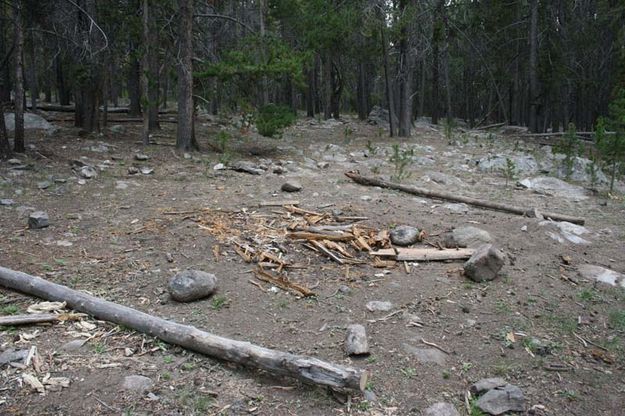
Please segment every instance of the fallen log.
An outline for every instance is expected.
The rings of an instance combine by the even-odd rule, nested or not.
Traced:
[[[395,260],[400,261],[435,261],[468,259],[472,256],[475,250],[470,248],[441,250],[428,248],[398,248],[394,249],[384,249],[369,253],[374,256],[391,257]]]
[[[483,208],[512,213],[518,215],[531,217],[535,217],[539,214],[545,218],[549,218],[555,221],[564,221],[580,225],[584,225],[586,219],[579,217],[575,217],[556,213],[544,212],[538,210],[534,208],[522,208],[514,206],[457,195],[445,192],[429,190],[429,189],[395,183],[380,178],[366,177],[362,176],[356,171],[351,171],[344,174],[356,183],[367,186],[375,186],[383,188],[397,190],[411,194],[426,197],[446,200],[463,203]]]
[[[39,314],[13,315],[8,316],[4,316],[0,317],[0,326],[10,326],[25,325],[41,323],[47,323],[59,321],[59,315],[55,314],[45,313]]]
[[[86,294],[32,275],[0,267],[0,285],[27,294],[54,301],[65,301],[72,309],[89,314],[97,318],[124,326],[160,339],[165,342],[176,345],[216,358],[264,370],[274,375],[293,377],[302,381],[338,389],[353,390],[364,390],[368,376],[367,371],[326,362],[315,358],[287,353],[258,346],[251,343],[222,337],[203,331],[192,326],[172,322],[149,314]]]

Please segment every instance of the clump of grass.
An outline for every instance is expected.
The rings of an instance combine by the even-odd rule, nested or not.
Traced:
[[[608,320],[611,326],[615,329],[621,331],[625,331],[625,310],[614,310],[616,311],[611,311],[609,315]]]

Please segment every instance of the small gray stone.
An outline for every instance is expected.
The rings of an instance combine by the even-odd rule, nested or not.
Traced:
[[[599,266],[587,264],[583,264],[578,267],[578,272],[580,276],[586,279],[596,281],[614,286],[620,285],[621,287],[625,288],[625,275],[621,273]]]
[[[503,253],[490,244],[486,244],[478,248],[471,257],[464,265],[464,269],[465,275],[474,281],[478,282],[489,281],[495,279],[498,273],[503,266],[505,261],[505,257]]]
[[[66,343],[59,348],[63,351],[70,352],[78,350],[85,345],[86,341],[87,340],[76,339],[78,340],[73,340]]]
[[[363,392],[363,396],[366,401],[373,403],[378,401],[376,394],[373,391],[369,390],[364,390]]]
[[[493,239],[487,231],[471,226],[467,226],[463,227],[459,227],[448,233],[444,237],[444,245],[449,248],[462,247],[477,247],[483,244],[490,243]]]
[[[264,170],[250,162],[246,161],[240,161],[234,163],[230,165],[230,169],[239,172],[247,173],[253,175],[260,175],[264,173]]]
[[[87,179],[91,179],[97,176],[97,172],[95,168],[91,166],[82,166],[78,172],[78,173],[81,177]]]
[[[125,132],[125,130],[124,126],[117,124],[118,125],[113,125],[109,127],[109,131],[116,134],[120,134]]]
[[[27,358],[29,354],[29,349],[17,350],[12,349],[8,349],[0,353],[0,365],[1,365],[13,362],[21,361]]]
[[[122,384],[122,389],[129,391],[132,391],[142,393],[152,388],[154,382],[149,378],[144,376],[138,375],[131,375],[125,377]]]
[[[417,360],[421,363],[433,363],[442,366],[444,366],[446,362],[446,354],[439,350],[434,348],[425,348],[415,347],[408,344],[403,344],[404,351],[415,356]]]
[[[443,205],[443,207],[453,212],[460,214],[464,214],[468,213],[470,209],[468,205],[464,203],[448,203]]]
[[[476,405],[482,411],[495,416],[503,414],[507,412],[523,412],[525,409],[525,399],[522,391],[516,386],[509,384],[490,390],[477,400]]]
[[[10,206],[15,204],[15,201],[12,199],[0,199],[0,206]]]
[[[8,164],[13,165],[20,165],[21,163],[22,162],[18,159],[14,158],[7,160]]]
[[[116,184],[115,189],[122,190],[127,189],[128,187],[128,183],[123,181],[117,181]]]
[[[279,175],[283,174],[288,171],[287,170],[284,166],[279,165],[275,165],[274,167],[273,165],[272,172],[275,174]]]
[[[36,211],[29,215],[28,225],[30,229],[39,229],[44,228],[49,226],[49,219],[48,214],[42,211]]]
[[[325,169],[329,167],[329,162],[323,161],[319,162],[315,165],[320,169]]]
[[[52,184],[48,181],[37,182],[37,188],[41,190],[44,190],[50,187],[51,185]]]
[[[145,154],[137,153],[139,154],[135,154],[134,159],[138,161],[145,161],[149,159],[149,156]]]
[[[169,282],[168,289],[173,299],[179,302],[188,302],[207,297],[215,291],[217,286],[217,279],[215,275],[201,271],[195,270],[186,270],[174,276]]]
[[[414,244],[420,240],[420,230],[414,227],[409,226],[405,225],[401,225],[390,231],[390,239],[393,244],[399,246],[408,246]]]
[[[139,173],[140,172],[139,168],[138,168],[134,166],[129,166],[131,167],[128,167],[127,171],[129,175],[134,175]]]
[[[285,192],[298,192],[302,189],[302,185],[297,181],[291,180],[287,182],[286,182],[281,186],[281,190]]]
[[[348,295],[352,292],[352,290],[349,286],[345,285],[340,285],[342,286],[339,286],[338,290],[341,294]]]
[[[217,171],[226,169],[225,165],[223,163],[219,163],[213,166],[213,170]]]
[[[145,175],[149,175],[154,173],[154,169],[146,166],[142,167],[140,169],[141,174]]]
[[[439,402],[434,404],[427,408],[424,412],[424,416],[460,416],[460,413],[456,410],[455,406],[449,403]]]
[[[366,304],[367,311],[368,310],[371,312],[383,312],[390,311],[394,305],[390,302],[386,301],[371,301]]]
[[[469,391],[474,395],[479,395],[485,392],[493,389],[499,387],[503,387],[508,383],[502,378],[487,378],[478,381],[470,386]]]
[[[346,354],[350,356],[355,355],[368,355],[369,351],[367,338],[366,331],[364,326],[359,324],[352,324],[347,327],[347,331],[345,341],[345,348]]]

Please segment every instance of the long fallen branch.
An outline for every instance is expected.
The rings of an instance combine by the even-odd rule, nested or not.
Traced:
[[[41,278],[24,273],[0,267],[0,285],[27,294],[53,301],[65,301],[72,309],[89,314],[97,318],[119,324],[160,339],[168,343],[181,346],[188,349],[220,359],[264,370],[274,375],[294,377],[302,381],[339,389],[364,390],[368,376],[367,371],[330,363],[311,357],[296,355],[266,348],[246,342],[224,338],[198,329],[192,326],[176,323],[160,318],[53,283]]]
[[[451,193],[429,190],[429,189],[395,183],[380,178],[366,177],[362,176],[357,172],[351,171],[344,174],[356,183],[367,186],[375,186],[383,188],[397,190],[411,194],[426,197],[446,200],[463,203],[483,208],[512,213],[517,215],[533,217],[539,214],[545,218],[549,218],[555,221],[564,221],[581,225],[585,224],[585,219],[580,217],[567,216],[562,214],[539,211],[533,208],[524,208],[488,201],[456,195]]]
[[[472,256],[475,250],[470,248],[440,250],[428,248],[396,248],[392,249],[383,249],[369,253],[374,256],[391,257],[395,260],[400,261],[429,261],[458,260],[467,259]]]

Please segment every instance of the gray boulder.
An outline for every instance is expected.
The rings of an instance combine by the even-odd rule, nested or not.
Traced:
[[[587,264],[583,264],[578,267],[578,272],[581,277],[592,281],[596,281],[613,286],[617,286],[618,285],[625,289],[625,275],[621,273],[599,266]]]
[[[388,127],[389,123],[389,111],[379,106],[373,106],[369,114],[367,119],[368,123],[384,127]],[[394,114],[394,124],[398,126],[398,119]]]
[[[505,257],[503,253],[490,244],[486,244],[479,247],[464,265],[464,269],[465,275],[474,281],[478,282],[489,281],[495,279],[498,273],[505,263]]]
[[[516,386],[507,383],[505,386],[495,388],[488,391],[477,400],[476,405],[479,409],[488,414],[496,416],[509,412],[523,412],[525,409],[525,400],[523,392]]]
[[[0,206],[10,206],[15,204],[15,201],[12,199],[8,199],[9,198],[5,199],[0,199]]]
[[[386,301],[371,301],[366,304],[367,311],[368,310],[371,312],[383,312],[390,311],[394,305],[390,302]]]
[[[498,387],[502,387],[508,384],[503,378],[486,378],[488,379],[483,379],[471,385],[469,389],[473,395],[479,395],[483,393]]]
[[[345,342],[345,349],[346,353],[350,356],[357,355],[369,355],[369,350],[367,338],[366,331],[364,326],[359,324],[352,324],[347,327],[347,330]]]
[[[30,229],[39,229],[44,228],[49,226],[49,218],[47,213],[42,211],[37,211],[30,214],[28,221],[28,225]]]
[[[96,177],[97,175],[97,171],[94,167],[90,166],[82,166],[78,171],[79,176],[86,179],[91,179]]]
[[[285,192],[298,192],[302,189],[302,185],[297,181],[293,180],[289,180],[291,181],[286,182],[281,186],[281,190]]]
[[[471,226],[466,226],[457,228],[448,233],[445,234],[444,241],[445,246],[449,248],[462,247],[475,247],[492,242],[492,238],[487,231]]]
[[[420,240],[420,230],[414,227],[409,226],[405,225],[400,225],[390,231],[390,239],[393,244],[399,246],[408,246],[414,244]]]
[[[213,293],[217,287],[217,279],[215,275],[201,271],[195,270],[186,270],[177,274],[169,281],[168,288],[170,294],[173,299],[179,302],[189,302],[206,297]]]
[[[542,194],[570,199],[576,201],[581,201],[589,198],[586,191],[582,187],[570,184],[554,177],[543,177],[528,178],[521,180],[518,184],[523,187],[532,190],[537,193]]]
[[[131,375],[125,377],[122,383],[121,389],[134,392],[143,393],[151,389],[154,383],[150,378],[144,376],[138,375]]]
[[[566,176],[569,172],[567,167],[564,162],[566,156],[562,154],[556,154],[554,158],[557,167],[554,172],[557,177],[578,182],[583,182],[590,183],[591,181],[590,168],[592,161],[588,159],[579,157],[574,157],[572,160],[570,175]],[[608,183],[608,179],[601,169],[596,165],[595,177],[597,185],[604,185]]]
[[[460,414],[455,407],[455,406],[449,403],[439,402],[434,404],[427,408],[424,412],[424,416],[460,416]]]
[[[403,344],[403,350],[408,353],[414,356],[419,362],[423,364],[432,363],[440,366],[444,366],[446,362],[446,354],[439,350],[434,348],[429,348],[415,347],[411,345],[407,344]]]
[[[137,153],[139,154],[135,154],[134,159],[138,161],[147,161],[149,158],[149,156],[145,154]]]
[[[44,130],[50,132],[58,129],[40,116],[33,113],[24,113],[24,129],[29,130]],[[15,132],[15,117],[14,113],[6,113],[4,114],[6,128],[8,132]]]
[[[525,175],[537,173],[539,169],[538,164],[534,157],[530,155],[513,156],[497,155],[480,159],[478,163],[478,169],[483,172],[501,172],[507,168],[507,159],[509,159],[513,162],[516,173]]]

